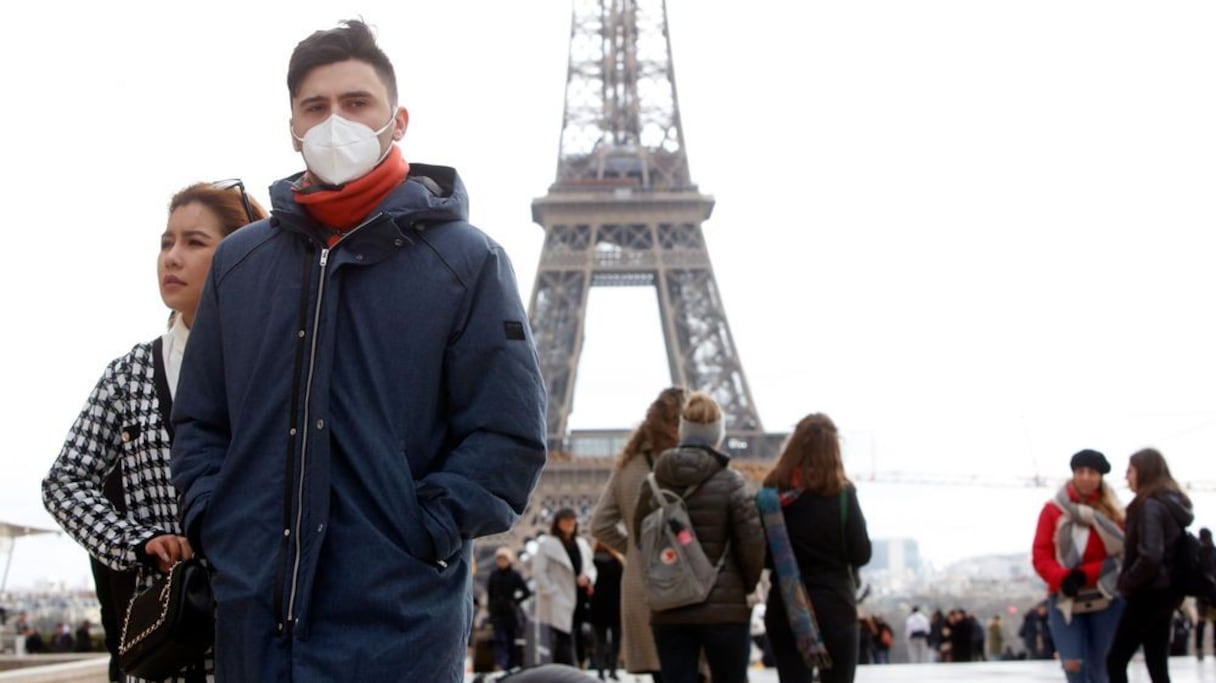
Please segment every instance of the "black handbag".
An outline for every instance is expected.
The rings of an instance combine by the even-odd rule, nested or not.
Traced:
[[[214,638],[214,601],[207,569],[198,558],[177,562],[167,574],[146,590],[134,596],[129,604],[119,646],[119,664],[124,673],[143,679],[158,680],[173,676],[189,666],[200,665]]]

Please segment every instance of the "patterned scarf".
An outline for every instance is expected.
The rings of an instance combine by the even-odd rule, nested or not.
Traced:
[[[1107,555],[1103,562],[1097,588],[1107,598],[1118,595],[1116,588],[1120,565],[1119,558],[1123,553],[1124,535],[1118,524],[1090,505],[1074,502],[1069,493],[1072,484],[1065,484],[1057,493],[1052,502],[1063,512],[1057,523],[1055,542],[1057,560],[1063,567],[1077,567],[1081,563],[1083,551],[1076,547],[1073,534],[1077,525],[1089,526],[1091,533],[1097,533],[1105,547]],[[1057,599],[1057,608],[1063,612],[1067,623],[1071,618],[1072,599],[1060,594]]]
[[[802,582],[801,575],[784,523],[782,508],[782,495],[774,488],[766,487],[757,492],[756,501],[765,529],[773,561],[777,582],[790,626],[799,652],[808,668],[831,669],[831,661],[823,640],[810,599]]]

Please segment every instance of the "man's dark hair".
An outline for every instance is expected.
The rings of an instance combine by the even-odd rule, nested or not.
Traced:
[[[388,91],[391,107],[397,104],[397,86],[394,68],[388,57],[378,46],[370,27],[361,20],[352,19],[341,22],[341,27],[315,32],[297,45],[290,58],[287,81],[290,96],[294,99],[300,85],[310,72],[316,68],[353,59],[364,62],[372,66]]]

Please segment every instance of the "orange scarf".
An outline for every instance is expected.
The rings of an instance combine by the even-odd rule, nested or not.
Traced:
[[[398,147],[393,145],[385,159],[366,175],[336,187],[317,185],[310,175],[306,174],[302,183],[293,190],[294,198],[315,220],[336,232],[327,240],[330,247],[341,238],[343,232],[356,226],[408,176],[409,166]]]

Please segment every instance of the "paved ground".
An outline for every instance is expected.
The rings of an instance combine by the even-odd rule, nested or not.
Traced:
[[[908,682],[980,683],[988,681],[1003,683],[1032,683],[1043,682],[1062,683],[1064,677],[1058,663],[1053,661],[1033,662],[991,662],[964,664],[949,664],[866,666],[858,668],[856,683],[903,683]],[[1170,660],[1171,683],[1194,683],[1201,682],[1216,683],[1216,659],[1209,658],[1200,663],[1192,657],[1177,657]],[[753,669],[749,671],[749,683],[779,683],[775,670]],[[1135,659],[1129,669],[1129,678],[1132,683],[1150,683],[1142,661]],[[622,683],[652,683],[648,677],[621,676]],[[594,674],[589,672],[588,680],[596,680]],[[465,681],[473,681],[470,674]]]

